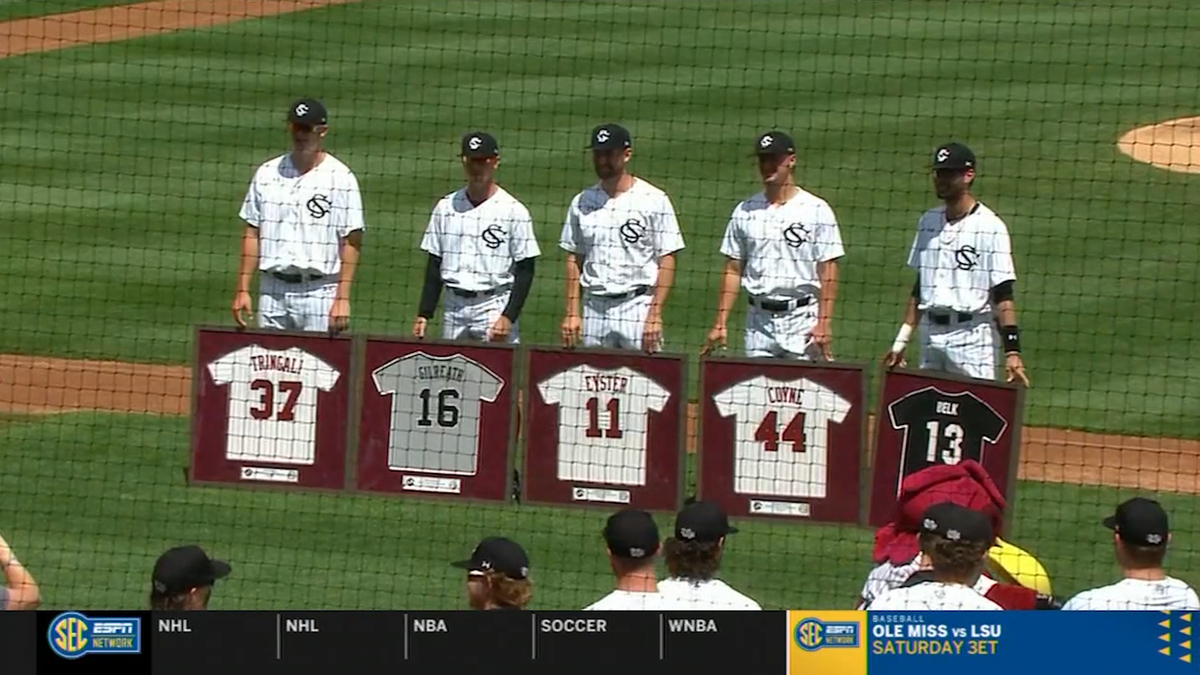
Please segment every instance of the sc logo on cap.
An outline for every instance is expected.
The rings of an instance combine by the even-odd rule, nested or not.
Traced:
[[[937,151],[936,158],[937,162],[942,162],[948,159],[951,153],[949,149],[945,148],[942,148]]]
[[[301,103],[296,106],[295,111],[296,115],[302,117],[308,114],[309,108],[307,104]]]
[[[606,129],[600,129],[596,135],[596,140],[600,143],[604,143],[608,141],[610,137],[610,132]]]
[[[760,147],[765,148],[769,147],[773,142],[774,138],[770,135],[766,135],[761,139],[760,143]]]
[[[471,150],[478,150],[482,145],[482,140],[479,136],[474,136],[468,141],[468,145]]]
[[[67,612],[59,615],[51,621],[47,634],[47,639],[52,652],[65,659],[77,659],[87,654],[141,654],[141,620],[137,618],[91,618],[76,612]]]

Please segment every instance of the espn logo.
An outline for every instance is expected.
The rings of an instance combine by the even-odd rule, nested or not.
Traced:
[[[64,659],[76,659],[88,654],[141,654],[141,624],[139,618],[91,618],[76,612],[67,612],[57,616],[51,621],[47,636],[51,650]]]
[[[811,652],[826,648],[858,648],[860,643],[859,630],[859,624],[855,622],[824,622],[817,619],[805,619],[797,624],[793,637],[796,644],[803,650]]]

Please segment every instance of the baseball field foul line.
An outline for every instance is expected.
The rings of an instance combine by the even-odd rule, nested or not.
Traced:
[[[298,12],[325,6],[354,3],[359,0],[159,0],[143,3],[67,13],[0,23],[0,58],[48,51],[89,44],[111,42],[168,32],[227,24],[251,18]]]
[[[49,414],[78,411],[92,411],[183,416],[189,414],[191,399],[191,370],[185,367],[50,358],[0,354],[0,414]],[[1107,435],[1028,426],[1023,430],[1019,479],[1192,494],[1200,494],[1200,441]],[[694,452],[697,405],[691,404],[688,413],[688,450]]]

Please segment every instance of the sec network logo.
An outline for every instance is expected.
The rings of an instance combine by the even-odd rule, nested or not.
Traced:
[[[813,652],[826,648],[859,648],[859,625],[855,622],[824,622],[818,619],[810,618],[798,623],[794,631],[793,638],[798,647],[809,652]]]
[[[59,656],[66,659],[76,659],[88,654],[141,654],[141,627],[140,618],[90,618],[77,612],[66,612],[54,618],[48,630],[47,637],[51,649]]]

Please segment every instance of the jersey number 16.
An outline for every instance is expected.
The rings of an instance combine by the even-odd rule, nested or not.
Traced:
[[[436,394],[436,421],[439,426],[448,428],[457,426],[459,422],[459,409],[454,403],[461,399],[458,391],[454,389],[444,389]],[[431,417],[434,395],[430,388],[426,388],[419,393],[422,403],[422,413],[417,422],[418,426],[425,427],[433,426],[434,421]]]

